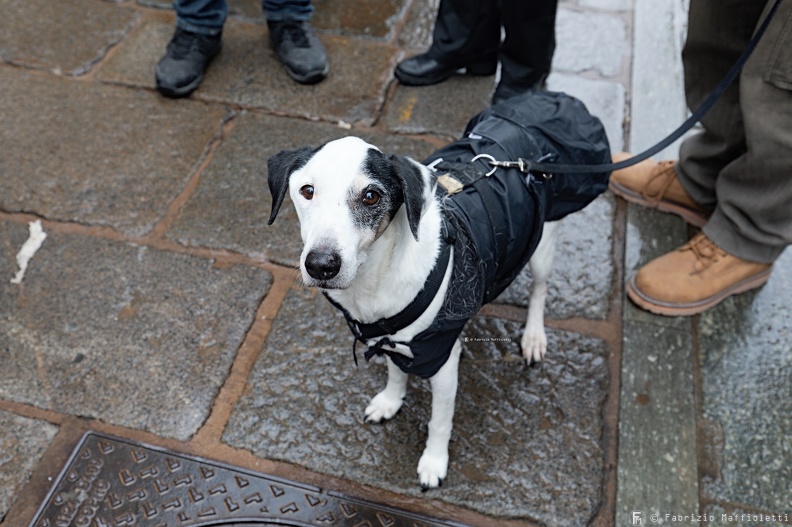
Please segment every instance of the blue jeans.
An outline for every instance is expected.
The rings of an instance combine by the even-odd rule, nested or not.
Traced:
[[[226,0],[173,0],[173,6],[177,13],[177,27],[191,32],[208,35],[215,35],[221,32],[226,18],[228,9]],[[262,0],[262,7],[268,21],[296,20],[305,21],[310,20],[313,10],[310,0]]]

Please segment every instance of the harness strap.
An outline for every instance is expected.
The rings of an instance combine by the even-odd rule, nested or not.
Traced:
[[[479,194],[481,198],[492,228],[495,247],[495,254],[498,255],[497,270],[502,269],[507,256],[505,248],[508,246],[508,220],[505,212],[499,202],[492,187],[488,182],[486,177],[481,177],[473,182],[472,186]]]

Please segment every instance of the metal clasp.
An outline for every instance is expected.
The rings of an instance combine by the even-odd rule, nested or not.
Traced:
[[[489,177],[497,170],[498,166],[497,164],[498,162],[492,155],[486,154],[479,154],[471,159],[470,163],[472,163],[479,159],[488,159],[490,164],[494,168],[485,174],[485,177]]]

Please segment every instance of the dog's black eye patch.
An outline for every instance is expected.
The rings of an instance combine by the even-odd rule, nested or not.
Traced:
[[[387,202],[389,206],[386,212],[390,221],[397,212],[399,207],[404,201],[404,197],[401,183],[394,170],[392,162],[380,152],[374,149],[370,149],[367,154],[363,169],[364,173],[381,188],[380,197],[380,202]]]

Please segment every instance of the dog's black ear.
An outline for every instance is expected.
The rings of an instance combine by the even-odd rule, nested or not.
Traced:
[[[424,190],[425,184],[423,176],[417,165],[404,156],[396,155],[388,156],[392,163],[394,171],[401,184],[404,198],[404,203],[410,228],[415,239],[418,240],[418,226],[420,221],[424,200]]]
[[[305,165],[308,161],[315,153],[316,149],[309,147],[303,147],[299,149],[283,151],[268,159],[268,185],[272,198],[272,207],[268,225],[273,223],[280,209],[288,189],[290,176],[294,172]]]

